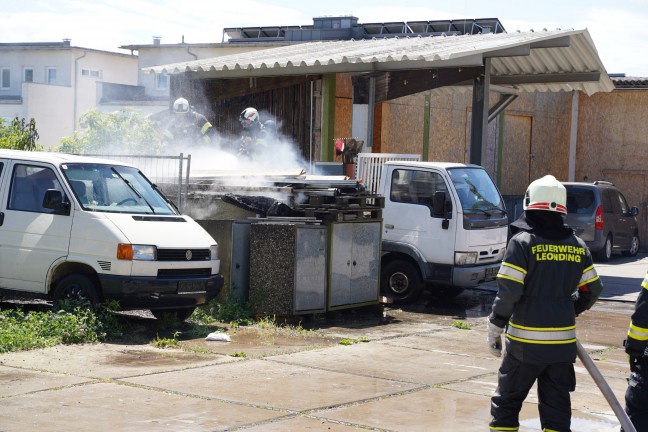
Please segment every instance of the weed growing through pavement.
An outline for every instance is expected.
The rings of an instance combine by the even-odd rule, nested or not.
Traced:
[[[370,339],[366,336],[362,336],[356,339],[344,338],[346,339],[341,339],[338,343],[342,345],[351,345],[359,343],[366,343],[370,341]]]
[[[180,335],[180,332],[176,331],[171,338],[161,338],[157,335],[156,338],[151,344],[158,348],[179,348],[178,336]]]
[[[471,328],[470,324],[466,323],[462,321],[453,321],[452,326],[459,329],[466,330],[470,330]]]

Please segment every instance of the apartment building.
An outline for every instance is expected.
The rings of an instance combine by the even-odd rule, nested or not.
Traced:
[[[61,42],[16,43],[0,43],[0,117],[8,121],[16,117],[35,120],[40,137],[38,143],[47,148],[57,147],[62,137],[72,135],[77,127],[80,116],[90,109],[97,107],[104,84],[133,86],[137,85],[138,73],[138,59],[135,55],[118,53],[73,46],[68,38]]]

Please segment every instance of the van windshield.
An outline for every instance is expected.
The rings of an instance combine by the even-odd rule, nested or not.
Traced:
[[[490,215],[495,212],[499,215],[505,212],[503,201],[499,192],[491,179],[485,170],[481,168],[465,167],[467,168],[452,168],[448,170],[451,179],[457,191],[464,214],[481,214]]]
[[[63,173],[71,187],[74,194],[84,210],[102,212],[167,215],[176,215],[177,213],[171,204],[141,172],[135,168],[126,166],[88,163],[68,163],[61,166]]]

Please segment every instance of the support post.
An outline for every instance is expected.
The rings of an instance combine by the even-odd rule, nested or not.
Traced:
[[[485,158],[488,124],[489,93],[490,77],[490,58],[484,58],[484,74],[474,79],[473,84],[473,96],[472,111],[470,152],[469,159],[470,163],[480,165]]]
[[[335,115],[336,74],[331,74],[329,75],[325,75],[322,80],[322,111],[321,140],[322,149],[321,160],[324,161],[329,162],[333,161],[334,155],[334,145],[333,141],[334,137]]]

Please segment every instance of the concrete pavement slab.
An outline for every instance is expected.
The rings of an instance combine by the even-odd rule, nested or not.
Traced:
[[[358,376],[364,376],[398,380],[404,382],[431,385],[435,385],[454,380],[464,380],[469,378],[486,374],[495,374],[498,366],[496,359],[482,358],[462,354],[442,353],[431,352],[430,350],[395,346],[381,342],[370,342],[359,344],[299,353],[288,356],[275,356],[268,360],[297,365],[320,368],[332,371],[337,371]]]
[[[490,418],[490,407],[488,397],[448,390],[432,388],[419,391],[373,401],[357,406],[342,407],[324,412],[315,413],[320,417],[364,425],[381,430],[416,432],[445,431],[487,431]],[[523,417],[531,418],[534,414],[532,405],[525,404],[522,413]]]
[[[285,364],[263,360],[254,359],[241,362],[211,366],[153,375],[129,378],[124,381],[131,383],[169,391],[189,393],[202,397],[214,398],[262,407],[299,411],[326,407],[394,394],[413,389],[416,385],[391,380],[347,374],[291,364]]]
[[[47,389],[64,387],[91,381],[85,378],[26,369],[21,369],[13,367],[8,367],[0,366],[0,398],[40,391]],[[0,421],[0,428],[2,424]]]
[[[166,350],[147,345],[88,344],[84,345],[63,345],[37,350],[3,354],[0,358],[0,365],[11,366],[91,378],[115,378],[157,373],[226,362],[239,361],[235,358],[221,355],[190,352],[176,349]]]
[[[10,398],[4,398],[0,404],[0,430],[8,432],[32,432],[37,430],[50,432],[95,431],[141,432],[146,431],[195,431],[222,430],[227,427],[240,426],[284,416],[285,413],[238,404],[226,403],[215,400],[141,388],[112,382],[104,382],[85,385],[73,386],[49,391],[33,393]]]

